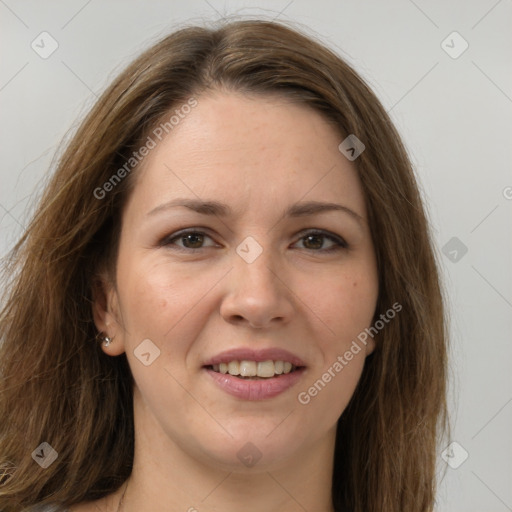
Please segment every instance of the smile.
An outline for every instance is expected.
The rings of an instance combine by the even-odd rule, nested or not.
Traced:
[[[202,369],[214,383],[224,392],[241,400],[263,400],[273,398],[294,386],[302,377],[306,369],[306,364],[299,356],[281,348],[273,347],[258,349],[247,347],[240,347],[227,350],[204,361]]]
[[[230,361],[230,363],[223,363],[203,367],[203,370],[221,390],[230,395],[244,401],[254,401],[270,399],[283,393],[299,382],[307,368],[303,367],[298,367],[282,361],[270,361],[258,362],[241,360],[243,361]],[[241,375],[241,372],[255,373],[257,375]],[[222,370],[227,370],[226,374],[219,371],[222,364]],[[282,362],[282,373],[277,373],[281,368]],[[230,365],[232,373],[228,372]],[[262,375],[269,376],[260,376],[260,370]]]
[[[270,360],[260,362],[244,360],[240,361],[234,360],[227,363],[216,364],[209,366],[213,371],[222,374],[227,374],[244,379],[265,379],[272,378],[278,375],[289,374],[298,368],[290,362],[280,360],[276,361]]]

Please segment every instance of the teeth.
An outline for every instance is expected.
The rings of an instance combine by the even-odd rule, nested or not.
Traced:
[[[238,376],[244,378],[271,378],[276,375],[287,374],[296,369],[296,367],[287,361],[274,361],[270,360],[261,362],[243,360],[241,361],[231,361],[228,363],[220,363],[211,366],[213,370],[222,374],[226,374],[228,373],[233,376]]]
[[[228,371],[230,375],[239,375],[239,369],[240,365],[238,361],[232,361],[228,363]]]
[[[258,368],[256,363],[257,362],[244,360],[240,362],[239,373],[241,376],[246,377],[253,377],[257,375],[257,372]]]
[[[270,361],[258,362],[257,367],[257,375],[260,377],[273,377],[275,373],[275,366],[273,360],[268,360]]]

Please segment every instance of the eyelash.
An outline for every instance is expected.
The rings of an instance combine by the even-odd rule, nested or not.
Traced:
[[[328,249],[304,249],[308,251],[322,253],[330,253],[350,248],[344,239],[327,231],[315,229],[305,231],[301,232],[300,241],[309,236],[320,236],[335,243],[335,245]],[[181,247],[172,243],[175,241],[181,239],[190,234],[201,235],[213,239],[208,234],[198,229],[188,229],[186,230],[180,231],[164,238],[159,244],[159,246],[168,247],[174,245],[173,250],[188,252],[196,252],[207,248],[208,247],[192,248]]]

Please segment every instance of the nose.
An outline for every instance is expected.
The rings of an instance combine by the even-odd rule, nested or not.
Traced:
[[[234,255],[234,268],[228,275],[228,280],[226,284],[227,290],[223,299],[220,312],[223,318],[230,323],[249,326],[255,328],[264,328],[287,324],[290,320],[294,311],[293,300],[293,293],[286,277],[278,268],[269,250],[264,251],[253,263],[248,263],[237,254]]]

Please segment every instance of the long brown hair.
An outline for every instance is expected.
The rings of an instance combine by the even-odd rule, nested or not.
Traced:
[[[279,94],[317,110],[336,126],[342,138],[354,133],[367,147],[355,162],[365,194],[379,271],[379,294],[375,319],[397,301],[403,309],[376,337],[377,350],[369,356],[354,396],[338,423],[332,491],[335,510],[361,512],[432,511],[435,493],[436,443],[446,424],[445,380],[446,376],[446,334],[442,292],[427,219],[409,158],[389,117],[369,87],[348,64],[324,46],[282,24],[264,21],[235,21],[213,29],[192,26],[174,32],[143,53],[105,91],[68,144],[28,228],[14,248],[5,267],[6,296],[0,318],[0,510],[14,512],[37,502],[57,502],[67,505],[100,498],[117,490],[131,472],[134,449],[132,394],[133,379],[125,356],[109,357],[100,350],[91,311],[92,290],[100,271],[114,278],[121,214],[135,182],[137,166],[100,198],[96,191],[109,181],[171,109],[213,88],[256,94]],[[46,441],[59,453],[54,463],[44,470],[32,461],[31,452]]]

